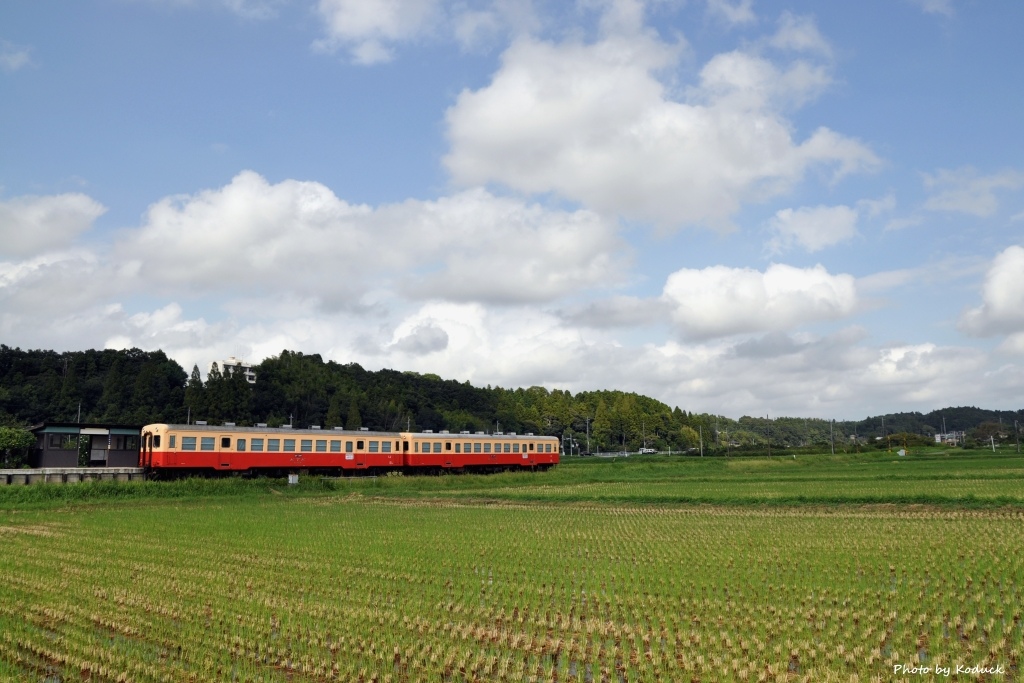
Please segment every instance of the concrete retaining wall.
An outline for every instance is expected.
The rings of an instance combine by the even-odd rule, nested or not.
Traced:
[[[0,486],[51,483],[55,484],[66,483],[77,483],[85,481],[141,481],[146,479],[145,470],[141,468],[42,468],[38,469],[0,469]]]

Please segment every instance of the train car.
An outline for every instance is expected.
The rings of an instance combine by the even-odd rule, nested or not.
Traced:
[[[444,431],[437,433],[426,431],[419,433],[402,433],[403,439],[408,441],[409,447],[405,454],[405,467],[412,469],[467,470],[474,471],[498,471],[523,468],[545,470],[559,462],[559,441],[556,437],[538,436],[533,434],[497,433],[487,434],[483,432],[454,434]]]
[[[559,462],[558,438],[510,433],[439,433],[383,432],[310,429],[270,428],[264,425],[253,427],[166,424],[153,424],[143,428],[139,465],[160,473],[183,474],[210,472],[309,471],[337,474],[378,473],[389,471],[423,472],[462,471],[490,472],[511,469],[546,469]]]
[[[388,432],[353,431],[256,427],[156,424],[143,427],[140,465],[157,471],[183,473],[208,471],[239,472],[251,470],[318,470],[329,471],[398,469],[403,465],[400,435]]]

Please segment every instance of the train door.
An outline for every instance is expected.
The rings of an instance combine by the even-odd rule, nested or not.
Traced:
[[[220,469],[227,469],[231,467],[232,457],[232,439],[231,435],[220,435],[218,440],[217,459],[216,466]]]

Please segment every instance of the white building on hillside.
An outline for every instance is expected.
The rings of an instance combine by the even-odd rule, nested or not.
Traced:
[[[222,375],[227,376],[234,372],[239,372],[243,373],[248,383],[255,384],[256,380],[256,375],[252,368],[252,364],[232,356],[222,361],[220,368]],[[213,363],[210,364],[212,369]]]

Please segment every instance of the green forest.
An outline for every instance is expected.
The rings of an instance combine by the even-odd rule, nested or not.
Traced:
[[[198,366],[189,373],[161,351],[116,350],[61,352],[0,347],[0,426],[23,427],[44,422],[96,422],[142,425],[150,423],[205,420],[213,424],[223,423],[310,426],[404,430],[499,431],[555,435],[564,439],[566,453],[634,451],[644,447],[665,451],[716,454],[766,451],[770,448],[785,449],[835,447],[836,451],[933,443],[933,435],[943,430],[968,432],[968,446],[1016,441],[1015,423],[1024,423],[1024,411],[996,411],[967,407],[869,417],[859,421],[830,421],[817,418],[746,416],[736,419],[700,412],[698,406],[670,406],[644,395],[612,390],[573,393],[557,389],[481,387],[428,374],[390,370],[369,371],[354,363],[325,362],[320,355],[285,350],[253,367],[259,381],[250,385],[240,373],[222,372],[215,364],[204,381]]]

